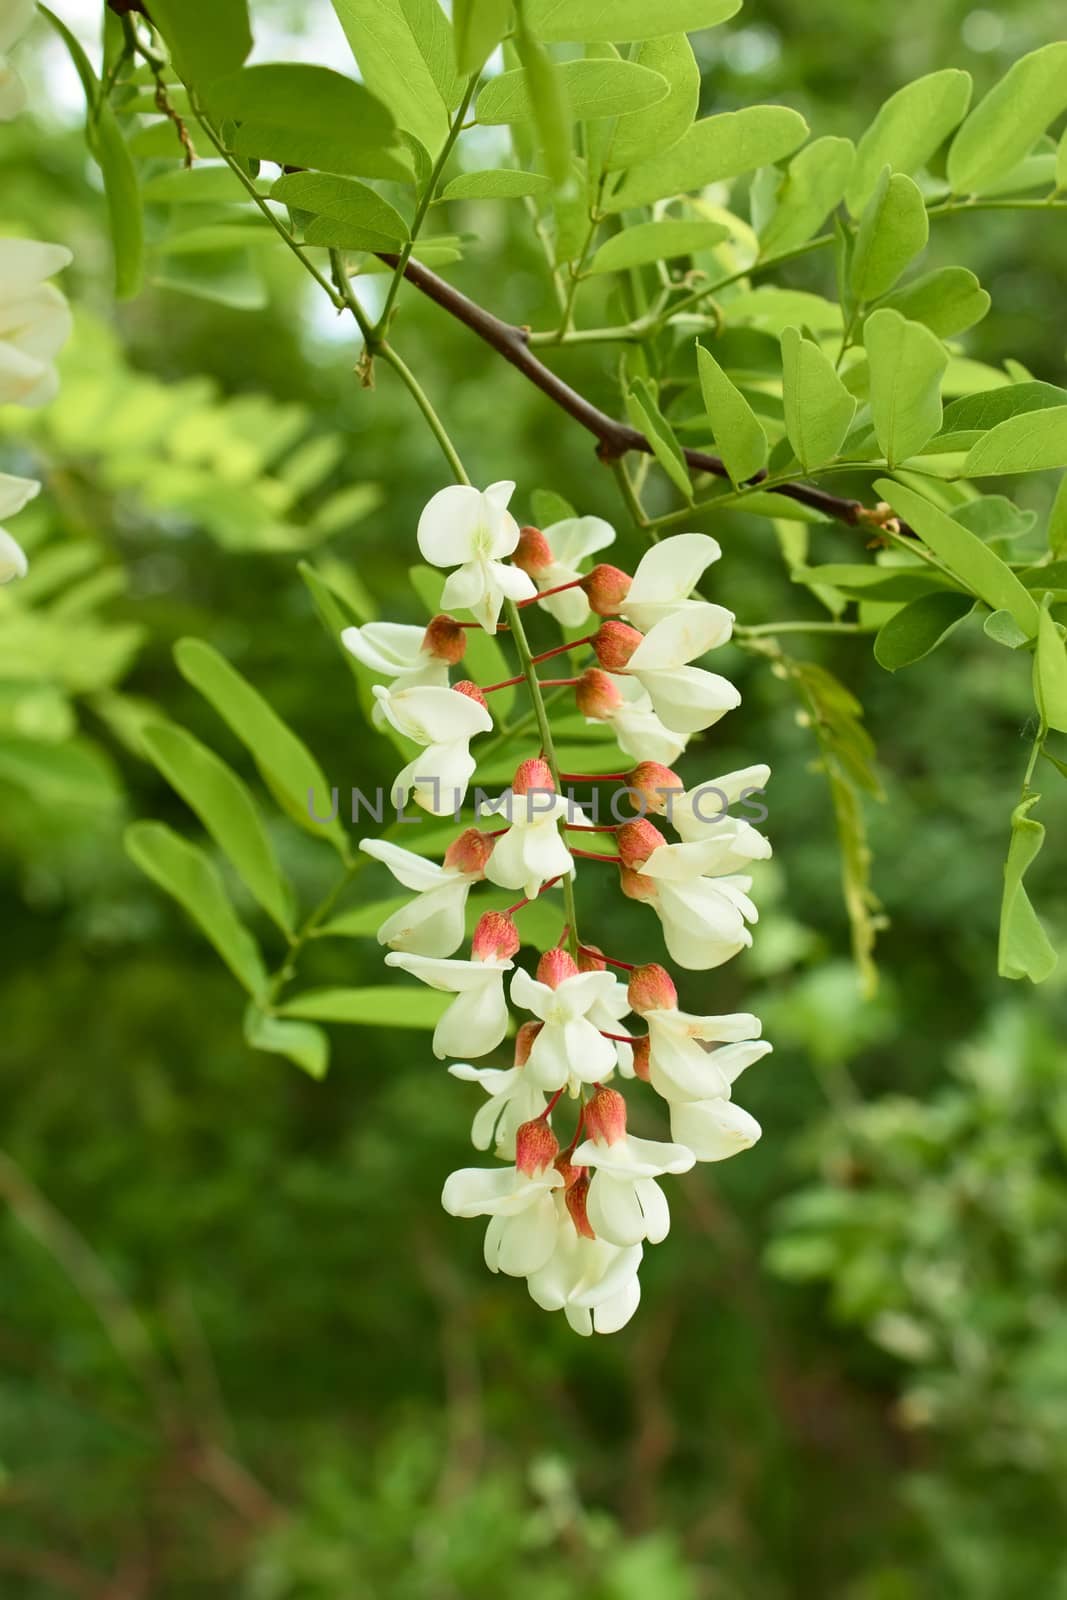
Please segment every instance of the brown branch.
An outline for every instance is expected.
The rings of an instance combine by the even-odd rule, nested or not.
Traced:
[[[404,275],[424,294],[476,334],[597,439],[599,458],[608,463],[632,451],[653,454],[651,443],[642,432],[600,410],[545,365],[529,347],[527,331],[492,314],[413,258],[404,267]],[[804,505],[851,526],[877,522],[877,513],[870,512],[860,501],[836,495],[804,483],[792,482],[772,486],[768,491]],[[728,480],[729,474],[720,456],[684,447],[685,460],[695,470]],[[395,268],[399,263],[397,255],[378,252],[379,258]],[[767,474],[761,473],[748,481],[756,487]]]

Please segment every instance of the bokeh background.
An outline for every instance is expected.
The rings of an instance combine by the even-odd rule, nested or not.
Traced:
[[[339,1028],[324,1083],[242,1043],[240,995],[212,952],[123,855],[122,826],[137,815],[197,826],[135,746],[138,711],[153,703],[247,766],[173,666],[173,641],[192,633],[222,648],[292,722],[341,785],[387,781],[393,755],[366,732],[348,674],[294,569],[302,549],[390,616],[419,616],[406,580],[419,507],[443,481],[438,453],[390,372],[362,392],[351,339],[280,251],[262,255],[260,293],[236,279],[228,305],[159,285],[114,312],[101,196],[83,148],[77,86],[42,26],[30,75],[36,111],[0,136],[3,229],[68,242],[76,256],[66,284],[79,316],[58,402],[40,417],[3,416],[3,466],[44,477],[46,494],[20,519],[38,574],[0,616],[0,1285],[0,1593],[8,1600],[497,1600],[824,1600],[1067,1597],[1062,1541],[1067,1494],[1067,1005],[1062,977],[1035,992],[994,977],[1001,866],[1028,747],[1026,670],[972,633],[895,679],[880,671],[864,638],[799,645],[862,699],[886,796],[868,812],[883,914],[878,995],[864,998],[851,965],[832,815],[792,690],[752,658],[733,658],[746,708],[706,739],[699,771],[770,760],[772,864],[755,951],[716,977],[715,1008],[759,1011],[777,1052],[746,1077],[744,1102],[765,1126],[753,1152],[675,1183],[671,1239],[646,1258],[643,1310],[615,1339],[583,1342],[482,1266],[479,1227],[449,1220],[437,1205],[443,1174],[466,1161],[473,1091],[446,1078],[423,1033]],[[700,37],[705,111],[782,98],[822,133],[860,134],[885,94],[920,72],[962,65],[985,87],[1017,56],[1058,36],[1055,0],[976,8],[953,0],[752,0],[732,25]],[[520,514],[537,487],[616,522],[624,566],[641,548],[587,439],[460,327],[408,293],[397,338],[444,411],[476,481],[515,477]],[[1063,382],[1063,221],[988,214],[936,230],[929,262],[965,261],[993,293],[994,311],[969,337],[967,353]],[[455,280],[508,318],[551,325],[543,261],[521,206],[488,208]],[[746,623],[801,613],[767,521],[720,514],[720,595]],[[261,54],[347,62],[329,6],[261,5]],[[1050,767],[1043,810],[1051,838],[1031,879],[1052,930],[1067,934],[1067,787]],[[306,975],[319,984],[383,981],[375,944],[321,940]],[[277,821],[277,847],[308,900],[328,884],[330,852]],[[612,353],[593,349],[559,363],[594,396],[610,397]],[[14,606],[40,617],[32,643],[49,661],[26,692]],[[612,947],[643,949],[644,914],[613,908]],[[845,559],[851,536],[829,527],[815,533],[821,559]],[[60,3],[63,16],[93,39],[94,7]],[[817,288],[824,262],[795,265],[784,281]]]

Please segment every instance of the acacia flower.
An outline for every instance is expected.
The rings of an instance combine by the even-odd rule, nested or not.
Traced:
[[[432,957],[450,957],[463,941],[466,903],[472,885],[484,878],[484,866],[493,842],[477,829],[468,829],[450,844],[441,865],[383,839],[363,839],[359,847],[367,855],[382,862],[403,886],[417,891],[415,898],[386,918],[376,932],[379,943],[395,949]]]
[[[653,546],[642,557],[635,571],[628,594],[621,609],[626,618],[638,629],[647,633],[661,620],[704,603],[690,598],[692,591],[709,565],[721,557],[721,548],[715,539],[700,533],[687,533],[670,537]]]
[[[510,826],[497,840],[484,870],[489,880],[500,887],[522,891],[527,898],[536,897],[545,882],[574,874],[574,862],[560,831],[560,821],[583,822],[584,818],[579,808],[556,792],[555,783],[547,763],[539,759],[523,762],[517,770],[510,790],[496,800],[481,802],[482,815],[504,814]]]
[[[490,1216],[484,1244],[485,1260],[491,1271],[524,1277],[545,1266],[557,1245],[558,1221],[552,1191],[563,1187],[564,1178],[554,1164],[560,1146],[546,1122],[540,1119],[524,1123],[517,1129],[515,1166],[504,1169],[466,1168],[449,1175],[442,1192],[442,1205],[450,1214],[463,1217]]]
[[[376,675],[391,681],[392,692],[421,685],[449,687],[449,666],[463,657],[463,631],[457,623],[453,625],[458,635],[459,655],[439,653],[434,647],[433,631],[438,623],[452,620],[435,618],[428,628],[387,622],[377,622],[345,628],[341,634],[342,645],[363,665]],[[374,716],[379,727],[384,720],[384,710],[376,702]]]
[[[575,690],[576,705],[588,721],[602,721],[610,724],[619,747],[635,760],[668,763],[676,759],[686,747],[687,738],[666,728],[653,708],[652,700],[635,679],[612,675],[598,668],[590,668],[581,676]]]
[[[440,601],[444,611],[469,610],[486,631],[495,632],[505,597],[517,602],[536,597],[536,587],[527,573],[503,560],[515,550],[519,540],[519,527],[507,507],[516,484],[502,480],[481,491],[466,485],[452,485],[435,494],[424,509],[418,524],[417,541],[423,557],[434,566],[457,568],[446,580]]]
[[[645,812],[665,816],[686,843],[709,839],[728,840],[738,866],[746,860],[760,859],[771,854],[769,843],[755,845],[750,837],[758,832],[744,819],[729,815],[730,806],[751,796],[763,793],[770,778],[770,767],[764,764],[755,764],[703,782],[686,791],[679,776],[666,767],[646,761],[627,776],[627,783],[641,798]],[[734,867],[728,866],[720,870],[731,871]]]
[[[695,1155],[685,1145],[646,1140],[626,1133],[626,1102],[616,1089],[600,1088],[585,1107],[585,1127],[591,1136],[575,1149],[571,1158],[573,1165],[594,1168],[587,1196],[587,1217],[597,1237],[619,1246],[630,1246],[646,1239],[651,1243],[660,1243],[669,1231],[670,1219],[667,1200],[655,1179],[661,1175],[685,1173],[694,1165]]]
[[[452,815],[462,803],[477,763],[469,751],[470,740],[478,733],[491,731],[494,722],[484,702],[454,688],[424,685],[393,691],[376,684],[373,692],[385,718],[399,733],[425,747],[395,778],[392,793],[397,804],[404,804],[412,792],[417,803],[435,815]]]
[[[699,1162],[713,1162],[727,1159],[753,1146],[760,1138],[762,1130],[757,1120],[733,1101],[721,1096],[704,1100],[673,1102],[670,1109],[671,1136],[690,1149]]]
[[[53,361],[71,333],[72,319],[64,294],[46,280],[67,266],[72,260],[71,252],[63,246],[18,238],[0,239],[0,403],[37,408],[53,398],[58,390],[58,375]]]
[[[531,577],[539,592],[573,583],[579,578],[581,563],[591,555],[613,543],[616,536],[614,528],[603,519],[593,516],[563,519],[541,530],[529,527],[523,529],[512,561]],[[582,588],[576,587],[543,599],[538,603],[564,628],[575,628],[582,625],[590,613],[589,601]]]
[[[525,1070],[541,1089],[551,1091],[597,1081],[611,1072],[616,1064],[612,1041],[604,1037],[588,1014],[598,1002],[606,1002],[614,991],[614,977],[606,972],[580,972],[572,957],[562,949],[545,951],[538,965],[536,980],[521,968],[515,971],[510,990],[512,1002],[537,1016],[544,1024],[534,1040]]]
[[[402,968],[432,988],[457,995],[438,1022],[433,1037],[433,1051],[437,1058],[485,1055],[498,1046],[507,1033],[508,1012],[504,994],[504,975],[515,966],[511,958],[520,948],[519,934],[510,919],[502,913],[488,912],[481,918],[473,938],[471,959],[444,959],[394,951],[385,956],[385,964]]]
[[[16,514],[33,498],[39,493],[41,487],[38,481],[26,479],[0,472],[0,585],[25,575],[29,567],[24,552],[18,543],[2,525],[2,519]]]
[[[593,641],[601,665],[611,671],[634,676],[648,696],[659,719],[672,732],[688,735],[707,728],[740,703],[740,693],[728,679],[688,663],[730,640],[734,615],[721,606],[695,602],[691,607],[660,619],[645,636],[626,624],[613,621],[604,623]]]
[[[731,874],[712,877],[702,875],[710,851],[705,844],[669,845],[653,824],[643,820],[622,825],[617,834],[622,865],[621,880],[624,895],[650,904],[660,920],[669,954],[674,961],[688,970],[706,970],[723,964],[753,942],[746,922],[758,921],[758,911],[746,892],[751,888],[751,877]]]
[[[772,1046],[760,1038],[762,1025],[757,1017],[746,1012],[715,1016],[697,1016],[678,1009],[676,987],[663,967],[653,964],[636,969],[628,985],[631,1007],[644,1018],[648,1029],[648,1079],[655,1091],[671,1104],[730,1097],[732,1083],[747,1066],[771,1052]],[[718,1044],[718,1049],[704,1050],[704,1043]],[[672,1125],[672,1136],[679,1138]]]
[[[640,1242],[623,1248],[599,1238],[583,1236],[566,1223],[564,1200],[557,1190],[554,1197],[559,1223],[555,1248],[544,1266],[527,1276],[528,1289],[536,1304],[547,1311],[563,1310],[571,1329],[582,1336],[617,1332],[629,1322],[640,1303],[639,1269],[644,1251]]]
[[[514,1159],[517,1129],[525,1122],[540,1117],[545,1108],[545,1095],[518,1065],[508,1068],[477,1068],[467,1063],[452,1063],[447,1070],[457,1080],[477,1083],[488,1097],[475,1114],[471,1130],[471,1142],[477,1150],[488,1150],[491,1146],[498,1159]]]

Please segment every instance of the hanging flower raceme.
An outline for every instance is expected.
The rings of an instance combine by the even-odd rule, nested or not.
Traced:
[[[53,361],[70,335],[72,324],[69,307],[63,294],[47,280],[72,262],[71,252],[63,246],[24,239],[0,238],[0,403],[37,407],[49,402],[58,391],[58,375]]]
[[[457,1170],[445,1183],[442,1204],[455,1217],[486,1217],[485,1258],[491,1270],[524,1279],[535,1303],[563,1314],[580,1335],[615,1332],[629,1321],[641,1300],[638,1273],[645,1246],[665,1239],[671,1214],[660,1180],[747,1149],[760,1137],[759,1124],[731,1098],[738,1074],[770,1051],[755,1015],[702,1015],[681,1010],[672,977],[655,961],[655,922],[647,924],[652,949],[626,961],[580,939],[574,885],[579,873],[595,876],[600,925],[611,928],[610,892],[650,905],[672,960],[691,971],[717,967],[751,942],[750,866],[770,853],[762,832],[730,809],[761,795],[770,771],[759,764],[688,786],[671,768],[691,740],[740,702],[733,683],[698,662],[730,639],[733,614],[693,592],[720,547],[703,533],[666,538],[642,559],[633,575],[607,564],[581,568],[614,540],[614,531],[598,518],[564,518],[544,529],[520,527],[507,508],[515,485],[501,482],[482,492],[464,485],[435,494],[420,519],[417,542],[428,562],[452,569],[429,627],[380,622],[346,630],[343,643],[373,676],[377,716],[420,749],[393,783],[395,797],[457,822],[441,863],[387,840],[364,840],[361,847],[412,894],[385,917],[378,931],[388,963],[443,995],[432,1047],[454,1078],[481,1090],[470,1134],[475,1149],[493,1152],[502,1166]],[[591,790],[601,779],[559,771],[551,713],[556,700],[592,728],[605,724],[634,767],[605,781],[620,783],[635,820],[599,823],[597,807],[579,807],[572,784]],[[510,726],[530,731],[508,792],[492,800],[477,789],[472,820],[465,827],[459,811],[477,773],[475,736],[492,730],[491,696],[521,683],[533,702]],[[473,625],[515,645],[517,674],[498,683],[450,682]],[[562,900],[564,931],[549,949],[531,950],[524,910],[548,895]],[[597,618],[596,632],[534,652],[525,635],[531,607],[571,630]],[[500,891],[519,898],[481,915],[463,956],[469,896]],[[659,1104],[671,1141],[630,1132],[630,1113],[646,1115]],[[542,676],[542,662],[567,656],[568,676]],[[589,834],[612,835],[594,851]],[[672,843],[649,815],[678,835]],[[493,749],[511,736],[498,727]]]

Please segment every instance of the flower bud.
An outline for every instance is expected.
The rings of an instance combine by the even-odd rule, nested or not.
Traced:
[[[628,594],[632,581],[631,576],[618,568],[607,564],[598,564],[582,579],[581,586],[585,593],[591,610],[598,615],[609,616],[619,611]]]
[[[560,1149],[558,1140],[545,1119],[537,1118],[524,1123],[516,1130],[516,1169],[527,1177],[535,1177],[553,1164]]]
[[[633,769],[626,779],[627,787],[640,797],[645,811],[655,814],[664,814],[668,809],[668,800],[672,797],[680,797],[684,792],[683,782],[673,770],[657,762],[645,761]]]
[[[423,638],[422,649],[437,659],[444,661],[451,665],[457,664],[463,657],[466,649],[466,631],[455,619],[443,614],[438,614],[431,619]]]
[[[615,831],[619,854],[625,866],[635,869],[644,864],[656,849],[666,845],[666,837],[650,822],[644,817],[634,821],[623,824]]]
[[[475,929],[472,941],[472,959],[480,961],[512,958],[520,949],[521,941],[515,922],[504,912],[490,911],[483,914]]]
[[[678,996],[676,988],[668,972],[659,964],[651,963],[635,969],[630,978],[628,988],[630,1008],[642,1016],[652,1011],[677,1009]]]
[[[525,526],[520,529],[519,541],[511,557],[511,562],[532,577],[554,565],[554,558],[550,545],[543,532],[534,526]]]
[[[602,624],[592,639],[592,645],[601,666],[611,671],[622,671],[645,636],[628,624],[617,621],[609,621]]]
[[[620,869],[620,887],[623,894],[632,900],[647,903],[654,902],[658,896],[658,887],[655,879],[644,875],[623,865]]]
[[[587,1216],[587,1199],[590,1182],[588,1168],[572,1169],[578,1174],[566,1188],[564,1197],[567,1208],[578,1235],[593,1240],[596,1236]]]
[[[488,710],[488,703],[485,695],[479,686],[471,680],[463,680],[451,686],[455,692],[462,694],[473,700]]]
[[[445,867],[470,876],[484,877],[484,868],[492,852],[494,842],[491,836],[477,828],[471,827],[457,836],[447,847],[443,863]]]
[[[559,948],[554,948],[544,952],[539,961],[536,975],[538,981],[553,989],[558,988],[561,983],[578,974],[579,967],[567,951]]]
[[[596,668],[586,669],[579,679],[575,689],[576,704],[580,712],[588,718],[607,721],[622,704],[622,695],[607,673]]]
[[[579,950],[578,961],[578,968],[580,972],[603,971],[607,969],[607,963],[598,946],[584,946]]]
[[[650,1039],[648,1035],[637,1037],[631,1046],[633,1071],[636,1077],[645,1082],[650,1081]]]
[[[590,1135],[596,1142],[611,1145],[626,1136],[626,1104],[624,1098],[616,1089],[600,1087],[585,1105],[585,1125]]]
[[[544,758],[525,760],[517,767],[512,783],[513,794],[520,796],[526,795],[531,789],[555,793],[556,785],[550,768]]]
[[[540,1021],[529,1021],[524,1023],[518,1028],[515,1042],[514,1065],[521,1068],[527,1064],[533,1045],[544,1024]]]

